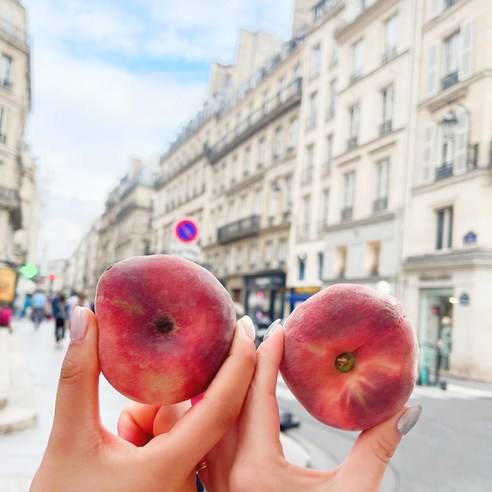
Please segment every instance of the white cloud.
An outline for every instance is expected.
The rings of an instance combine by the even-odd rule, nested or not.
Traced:
[[[179,2],[146,0],[26,0],[32,43],[33,111],[29,122],[27,137],[39,166],[40,183],[43,191],[41,249],[48,259],[66,257],[72,252],[93,220],[101,213],[107,193],[126,172],[130,158],[136,156],[146,158],[165,151],[183,125],[200,107],[205,97],[209,63],[213,61],[232,62],[239,27],[255,30],[263,29],[278,35],[289,31],[290,13],[285,11],[286,0],[183,0]]]

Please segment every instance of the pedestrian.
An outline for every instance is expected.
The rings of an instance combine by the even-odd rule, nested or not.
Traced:
[[[161,406],[132,403],[123,410],[118,421],[118,436],[113,435],[101,424],[98,395],[100,374],[97,343],[97,322],[93,313],[86,308],[76,307],[71,322],[71,341],[60,375],[53,426],[44,457],[31,485],[30,492],[78,490],[130,492],[179,491],[196,491],[196,473],[208,492],[249,490],[274,492],[331,490],[372,491],[379,490],[386,468],[401,439],[418,422],[421,406],[403,407],[390,419],[361,433],[344,462],[332,470],[322,471],[290,465],[285,459],[279,439],[279,410],[275,395],[279,366],[282,359],[284,340],[283,329],[278,323],[267,332],[264,342],[255,350],[252,320],[247,316],[238,321],[229,355],[201,399],[190,406],[190,402]]]
[[[7,303],[1,303],[0,306],[0,327],[3,328],[8,328],[8,329],[11,334],[12,330],[11,324],[12,314],[12,310],[9,304]]]
[[[55,340],[58,347],[60,345],[65,336],[66,320],[67,320],[66,311],[66,300],[64,295],[60,293],[53,298],[51,302],[52,310],[53,317],[55,322]]]
[[[31,301],[31,319],[33,322],[36,329],[38,329],[41,323],[46,315],[46,308],[47,298],[45,294],[41,290],[37,290],[32,296]]]
[[[67,319],[71,319],[72,312],[75,306],[78,304],[79,300],[79,296],[76,291],[72,291],[71,295],[66,299],[66,305]]]

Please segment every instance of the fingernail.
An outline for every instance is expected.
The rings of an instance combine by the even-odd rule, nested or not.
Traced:
[[[281,321],[281,319],[277,319],[270,325],[264,335],[263,340],[265,340],[270,336],[280,323]]]
[[[422,411],[422,407],[420,404],[416,404],[408,409],[400,418],[397,422],[397,426],[398,430],[402,436],[406,435],[414,426],[418,421]]]
[[[87,310],[80,306],[75,306],[71,319],[70,330],[70,337],[71,341],[75,341],[80,340],[85,336],[87,329]]]
[[[247,334],[250,339],[254,341],[256,337],[256,331],[253,322],[249,316],[244,316],[240,321],[246,334]]]

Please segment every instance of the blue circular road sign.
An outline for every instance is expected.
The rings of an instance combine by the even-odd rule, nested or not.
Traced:
[[[193,242],[197,238],[198,232],[198,228],[196,224],[193,220],[189,219],[183,219],[178,222],[175,227],[175,233],[178,239],[183,242],[188,243]]]

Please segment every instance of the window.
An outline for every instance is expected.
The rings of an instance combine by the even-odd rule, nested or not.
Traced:
[[[7,87],[11,85],[11,78],[12,58],[6,54],[2,54],[0,61],[0,84]]]
[[[5,108],[1,107],[0,108],[0,143],[5,143],[6,141],[6,112]]]
[[[330,82],[329,92],[329,96],[328,117],[329,118],[333,117],[335,115],[337,99],[337,80],[335,79]]]
[[[323,280],[324,260],[324,253],[322,252],[318,252],[318,278],[319,280]]]
[[[360,111],[358,102],[357,103],[349,107],[348,111],[349,127],[349,136],[347,145],[348,149],[346,150],[351,150],[356,147],[357,147],[358,143],[359,123],[359,117]]]
[[[311,127],[315,125],[316,125],[317,118],[318,104],[318,96],[317,92],[311,93],[310,100],[309,113],[308,126]]]
[[[275,217],[277,213],[278,209],[279,201],[279,189],[278,184],[275,182],[271,184],[269,199],[268,216],[271,218]]]
[[[311,53],[311,58],[310,73],[311,77],[317,76],[320,72],[321,54],[321,49],[320,45],[316,45],[318,46],[313,47]]]
[[[311,200],[309,195],[305,195],[302,199],[302,205],[301,228],[301,233],[303,236],[307,236],[309,232],[310,218],[310,214]]]
[[[390,132],[392,129],[393,98],[393,86],[391,85],[384,88],[381,92],[381,113],[380,136]]]
[[[243,176],[245,177],[249,174],[250,164],[251,150],[248,146],[245,150],[243,158]]]
[[[343,192],[343,197],[342,220],[351,219],[353,215],[353,211],[355,191],[355,173],[356,172],[352,171],[345,174],[343,178],[344,179]]]
[[[351,81],[352,83],[358,80],[362,76],[363,62],[363,42],[364,41],[360,40],[354,44],[352,48],[352,68]]]
[[[279,102],[282,103],[286,101],[287,97],[287,88],[286,79],[287,78],[283,77],[280,79],[279,86]]]
[[[323,175],[327,176],[331,173],[331,169],[333,157],[333,135],[328,135],[326,138],[326,154],[325,159],[323,165]]]
[[[259,141],[258,156],[258,161],[257,165],[258,169],[262,168],[266,163],[266,140],[263,136]]]
[[[346,274],[346,270],[347,250],[346,246],[342,245],[337,247],[335,257],[334,268],[335,276],[339,278],[344,278]]]
[[[293,118],[290,122],[289,133],[288,147],[288,151],[292,151],[293,150],[297,147],[298,135],[298,129],[299,123],[297,118]]]
[[[290,212],[292,205],[292,176],[287,176],[285,179],[285,183],[284,204],[284,214]]]
[[[239,271],[242,269],[243,263],[243,249],[240,247],[238,247],[236,254],[236,270]]]
[[[247,217],[248,213],[248,198],[246,194],[243,194],[240,199],[240,218],[244,218]]]
[[[278,253],[278,257],[279,263],[284,264],[287,258],[287,239],[282,237],[279,241]]]
[[[307,147],[306,152],[306,164],[302,177],[302,182],[305,183],[311,181],[313,177],[314,163],[314,151],[315,149],[314,144],[311,144]]]
[[[390,163],[389,159],[385,159],[380,161],[376,165],[376,185],[374,207],[373,209],[375,212],[385,210],[387,209],[388,201],[389,177],[389,173]]]
[[[254,110],[255,112],[254,106],[254,102],[250,102],[248,108],[248,125],[250,126],[253,124],[254,120]]]
[[[448,249],[452,247],[453,221],[453,207],[448,207],[436,211],[436,222],[437,226],[436,237],[436,250],[443,250]]]
[[[398,15],[394,15],[384,23],[384,44],[383,59],[383,63],[387,62],[396,56],[397,52],[397,48],[399,39],[399,24],[400,24]]]
[[[262,209],[263,209],[262,198],[262,190],[258,188],[255,192],[254,205],[254,214],[257,215],[261,215]]]
[[[380,263],[381,241],[370,241],[367,246],[367,257],[366,262],[369,275],[374,276],[378,276],[380,272]]]
[[[249,249],[249,263],[251,267],[252,267],[256,266],[258,253],[257,246],[256,244],[252,244]]]
[[[275,160],[276,160],[281,156],[282,146],[282,127],[278,127],[275,131],[274,139],[273,158]]]
[[[268,240],[265,244],[265,266],[270,266],[272,262],[273,258],[273,242]]]
[[[323,228],[328,225],[329,217],[329,200],[330,196],[329,189],[325,189],[322,193],[322,228]]]
[[[304,255],[299,255],[298,258],[298,278],[301,282],[302,281],[305,279],[305,270],[306,256]]]
[[[442,83],[444,90],[458,81],[459,62],[460,44],[460,33],[459,31],[448,37],[444,42],[445,49],[444,68],[444,77]]]
[[[263,95],[262,114],[265,115],[269,110],[269,95],[268,91],[264,91]]]

